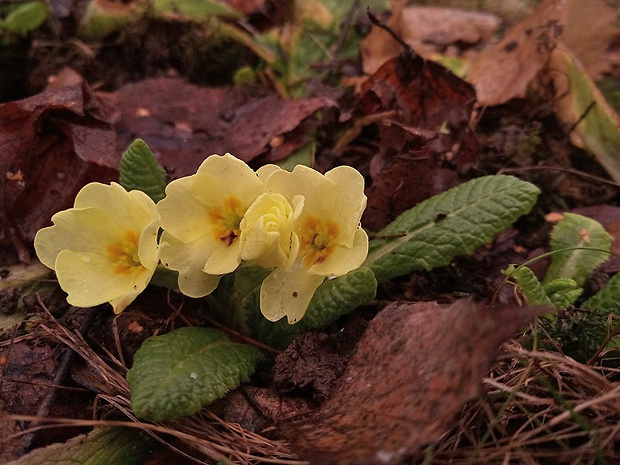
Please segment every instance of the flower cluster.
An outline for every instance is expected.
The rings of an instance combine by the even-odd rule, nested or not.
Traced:
[[[54,225],[39,232],[34,243],[42,263],[56,270],[61,286],[70,293],[69,302],[78,305],[109,301],[119,313],[147,285],[159,258],[164,266],[179,272],[178,285],[181,292],[192,297],[204,297],[216,288],[222,275],[233,272],[243,261],[272,270],[261,286],[260,297],[261,311],[268,320],[276,321],[285,316],[291,324],[302,318],[315,291],[325,278],[344,274],[360,266],[368,254],[368,237],[360,226],[360,219],[366,205],[363,177],[353,168],[340,166],[323,175],[312,169],[299,165],[291,172],[270,164],[255,171],[231,154],[208,156],[195,174],[172,181],[166,188],[166,197],[155,206],[148,203],[146,195],[135,191],[127,193],[119,186],[88,185],[80,192],[73,209],[59,213],[53,217]],[[119,198],[114,201],[106,200],[96,201],[87,193],[105,189]],[[158,227],[164,229],[157,247],[156,239]],[[111,292],[106,293],[93,282],[99,282]],[[95,290],[99,299],[92,299]]]

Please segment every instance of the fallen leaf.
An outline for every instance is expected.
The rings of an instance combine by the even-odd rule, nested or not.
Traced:
[[[566,21],[567,9],[567,0],[546,0],[526,18],[511,28],[500,42],[488,46],[471,59],[469,79],[475,86],[478,102],[482,105],[498,105],[514,98],[524,97],[529,86],[548,60],[551,50],[555,48],[557,40]]]
[[[209,88],[193,85],[179,78],[153,78],[125,86],[112,94],[103,95],[120,109],[115,125],[118,135],[118,151],[122,152],[137,137],[144,139],[151,148],[159,162],[177,177],[192,174],[206,157],[214,153],[221,154],[228,152],[247,162],[259,156],[277,152],[277,156],[270,157],[271,162],[285,157],[304,144],[304,138],[299,136],[295,131],[305,119],[329,103],[320,98],[292,100],[283,99],[274,94],[258,97],[248,96],[238,89],[225,87]],[[272,148],[269,143],[277,137],[283,137],[281,146]],[[293,133],[289,144],[288,133]]]
[[[534,319],[538,312],[535,308],[510,306],[491,308],[468,299],[458,301],[448,306],[430,302],[390,304],[371,322],[331,397],[316,411],[305,417],[287,420],[280,426],[297,454],[315,464],[396,464],[404,457],[437,440],[449,429],[454,417],[466,402],[483,393],[481,381],[492,365],[498,347],[521,327]]]
[[[445,164],[464,172],[476,162],[477,143],[469,127],[470,116],[475,100],[475,95],[472,87],[440,64],[424,59],[408,48],[397,57],[387,62],[361,86],[362,94],[356,112],[373,121],[378,121],[380,135],[379,152],[371,161],[371,173],[372,183],[367,191],[368,207],[363,219],[364,225],[372,230],[379,230],[404,211],[411,208],[421,201],[459,183],[455,170],[443,170]],[[385,114],[383,120],[377,120],[373,115]]]
[[[116,151],[116,137],[109,120],[109,109],[99,101],[81,77],[76,73],[68,69],[61,72],[42,93],[23,100],[0,105],[0,188],[4,202],[0,206],[0,244],[13,243],[19,250],[20,242],[32,240],[36,232],[48,223],[52,214],[71,205],[79,189],[87,183],[94,180],[105,182],[116,179],[118,162],[121,152]]]
[[[614,38],[618,36],[619,30],[616,26],[618,11],[604,0],[568,0],[567,20],[562,33],[562,40],[579,60],[584,69],[593,80],[601,79],[603,73],[610,70],[611,62],[605,58],[605,54]]]
[[[495,15],[488,13],[462,10],[454,8],[415,6],[403,8],[403,1],[394,3],[391,12],[391,16],[386,24],[390,27],[410,46],[425,58],[432,58],[434,54],[453,44],[470,47],[490,40],[500,24],[500,19]],[[373,74],[387,61],[397,56],[402,48],[386,31],[374,26],[369,34],[360,44],[360,49],[363,65],[363,71],[367,74]]]
[[[616,182],[620,182],[620,117],[607,101],[590,77],[586,73],[570,51],[561,46],[553,51],[551,67],[554,72],[549,74],[553,81],[556,92],[556,97],[554,101],[556,114],[570,129],[570,139],[573,144],[583,148],[594,154],[597,160],[605,169],[611,178]]]

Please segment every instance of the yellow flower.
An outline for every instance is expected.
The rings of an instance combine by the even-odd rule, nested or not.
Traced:
[[[34,244],[37,255],[43,264],[55,270],[60,286],[68,295],[67,299],[70,304],[79,307],[89,307],[108,302],[113,306],[115,313],[121,313],[148,285],[159,261],[157,238],[159,227],[159,213],[155,204],[145,193],[136,190],[128,192],[118,184],[89,183],[76,196],[73,208],[55,214],[52,218],[54,225],[40,230],[35,237]]]
[[[303,206],[304,197],[297,195],[292,198],[292,206],[280,193],[266,193],[259,196],[249,208],[240,224],[241,232],[241,259],[253,262],[257,265],[266,268],[280,267],[287,269],[291,267],[295,261],[300,245],[298,236],[295,231],[296,221],[301,213]]]
[[[255,172],[242,161],[229,154],[223,156],[212,155],[202,163],[196,174],[173,181],[166,187],[166,197],[157,204],[162,217],[161,260],[165,266],[179,272],[179,290],[190,297],[201,297],[212,292],[217,286],[221,275],[234,271],[241,261],[241,222],[249,207],[262,192],[264,183]]]
[[[291,325],[302,318],[315,291],[325,278],[342,275],[360,266],[366,258],[368,251],[368,237],[360,226],[360,220],[366,205],[366,197],[364,193],[364,179],[355,169],[345,166],[337,167],[324,175],[299,164],[291,173],[283,170],[272,172],[265,184],[264,192],[270,194],[279,194],[292,203],[296,197],[302,196],[304,200],[303,210],[295,219],[295,232],[299,240],[299,249],[295,263],[288,267],[277,266],[261,285],[260,299],[261,311],[268,320],[276,321],[286,315]]]

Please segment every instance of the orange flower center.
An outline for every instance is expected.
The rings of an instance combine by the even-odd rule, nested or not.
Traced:
[[[313,215],[307,215],[303,220],[300,233],[300,252],[304,257],[304,264],[309,267],[315,264],[324,262],[337,245],[337,241],[340,234],[340,226],[335,222],[330,220],[324,221]]]
[[[247,209],[243,208],[240,200],[233,196],[227,196],[224,200],[222,207],[215,207],[210,209],[207,214],[208,220],[213,226],[213,230],[215,238],[223,242],[226,246],[230,246],[240,234],[240,223]]]
[[[108,245],[107,250],[108,257],[114,264],[114,272],[118,274],[129,274],[141,271],[145,269],[140,262],[138,253],[140,234],[133,230],[127,230],[123,238],[117,242]]]

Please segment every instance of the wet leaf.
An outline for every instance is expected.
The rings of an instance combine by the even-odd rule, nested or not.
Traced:
[[[131,406],[136,416],[152,421],[159,421],[187,416],[196,413],[204,406],[221,397],[229,390],[238,386],[250,376],[261,356],[261,352],[251,346],[232,342],[220,331],[212,328],[184,327],[161,336],[154,336],[147,339],[136,353],[133,366],[127,374],[127,380],[131,389]]]
[[[393,464],[440,438],[449,428],[454,417],[467,401],[482,393],[481,381],[493,363],[497,349],[502,342],[514,335],[518,329],[535,318],[538,311],[531,307],[514,307],[490,308],[471,300],[462,300],[446,307],[432,302],[390,304],[371,322],[332,395],[317,411],[305,417],[285,421],[281,428],[298,454],[314,464]]]

